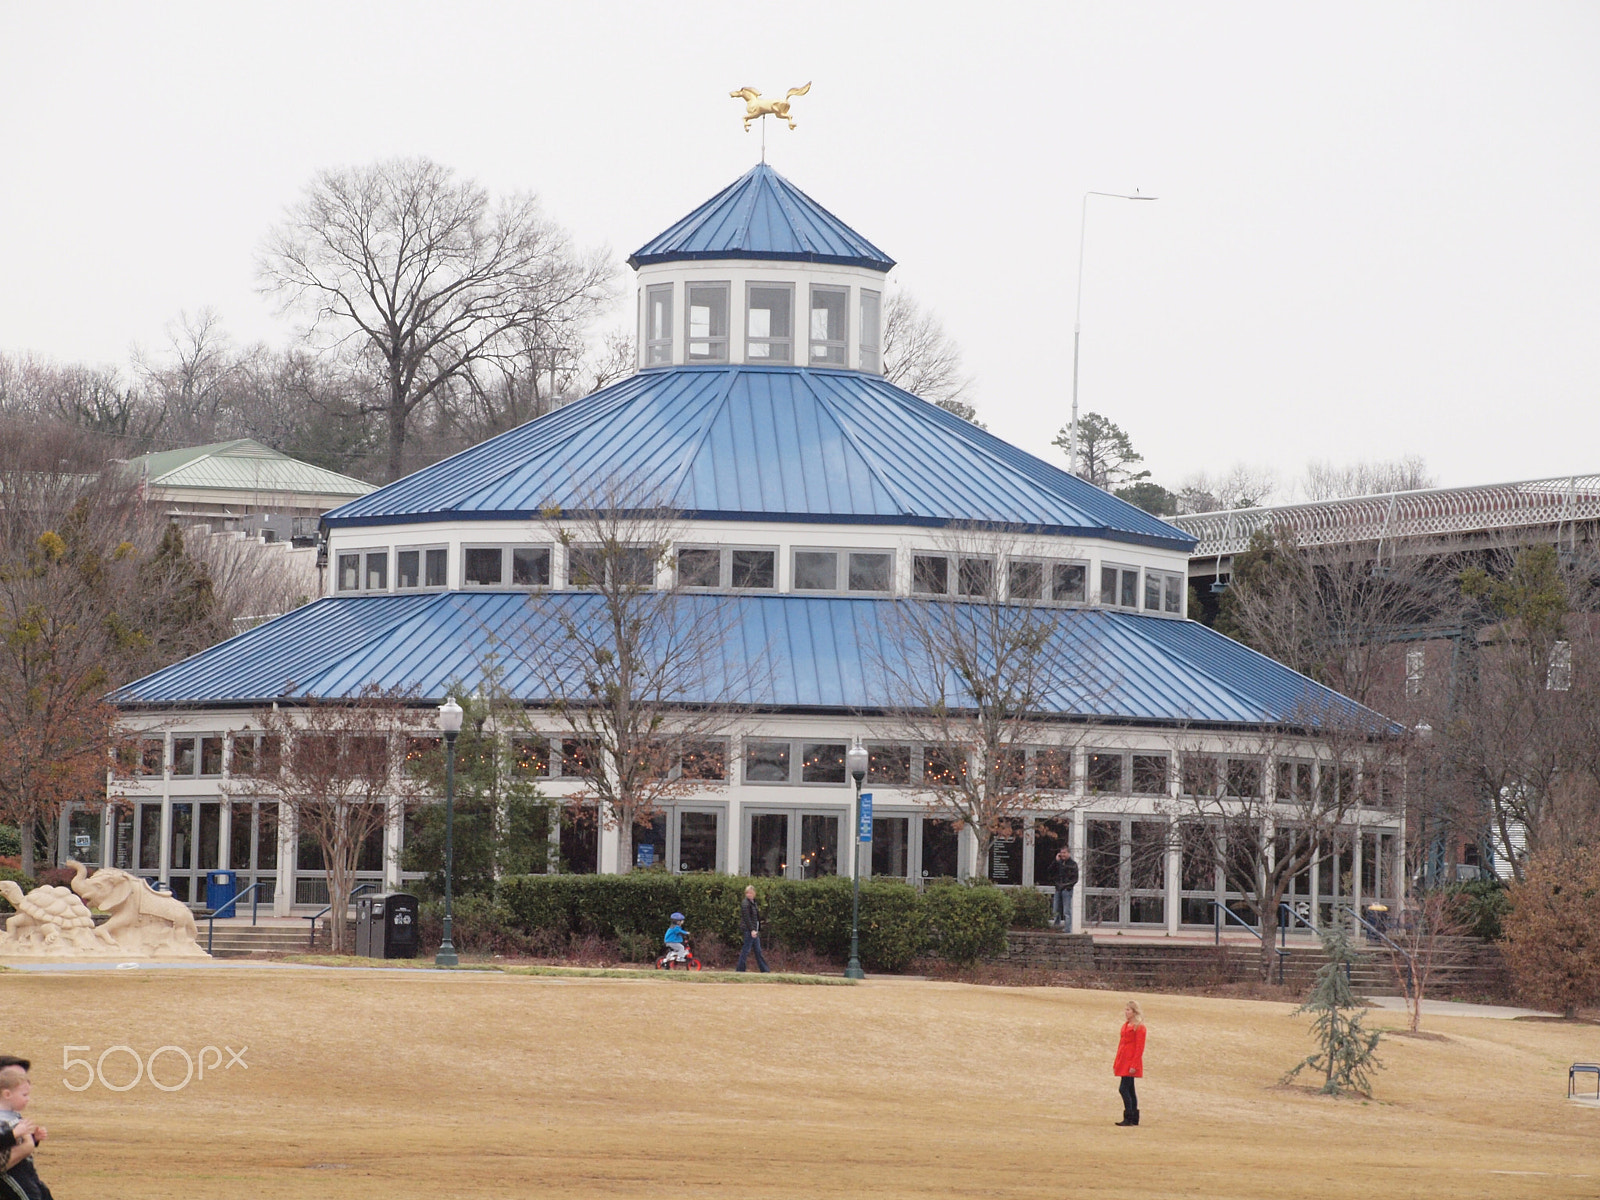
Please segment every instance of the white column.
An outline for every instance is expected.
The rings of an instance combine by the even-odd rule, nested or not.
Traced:
[[[609,822],[601,821],[598,837],[597,871],[601,874],[618,874],[620,867],[620,857],[621,831]]]
[[[1178,825],[1175,819],[1169,825],[1169,842],[1166,852],[1165,892],[1166,896],[1166,931],[1169,936],[1175,936],[1179,931],[1181,905],[1182,867],[1181,850],[1178,840]]]
[[[386,891],[397,891],[401,889],[401,866],[404,805],[399,801],[391,801],[388,806],[384,831],[383,886]]]
[[[744,847],[742,843],[742,809],[741,802],[730,787],[726,812],[723,819],[720,869],[727,874],[733,875],[742,873]]]
[[[296,815],[290,806],[280,802],[277,831],[278,841],[277,868],[273,909],[273,915],[277,917],[288,917],[292,915],[295,864],[298,838]]]
[[[1080,806],[1072,811],[1070,840],[1073,848],[1073,856],[1079,863],[1080,878],[1078,886],[1072,890],[1070,932],[1075,934],[1083,932],[1084,902],[1084,892],[1088,884],[1086,857],[1086,830],[1084,809]]]

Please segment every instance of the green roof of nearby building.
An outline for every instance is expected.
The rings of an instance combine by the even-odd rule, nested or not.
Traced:
[[[308,496],[362,496],[375,490],[374,485],[294,459],[253,439],[239,439],[207,445],[152,453],[128,460],[128,467],[142,475],[147,487],[284,493]]]

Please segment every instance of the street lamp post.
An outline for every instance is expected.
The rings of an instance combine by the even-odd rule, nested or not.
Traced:
[[[1075,476],[1078,471],[1079,417],[1078,386],[1079,364],[1079,347],[1081,335],[1081,309],[1087,201],[1090,196],[1150,201],[1158,199],[1154,196],[1131,195],[1088,191],[1083,194],[1080,218],[1080,239],[1074,332],[1074,346],[1072,380],[1072,403],[1070,429],[1069,472]]]
[[[846,754],[847,769],[854,782],[855,799],[853,824],[851,831],[853,855],[852,880],[852,915],[850,953],[844,975],[850,979],[864,979],[859,954],[859,912],[861,789],[868,768],[868,753],[857,738]]]
[[[438,709],[438,725],[445,739],[447,748],[446,777],[446,826],[444,888],[445,905],[442,940],[435,958],[436,966],[458,966],[459,961],[452,939],[453,811],[455,742],[462,726],[463,708],[451,697]]]

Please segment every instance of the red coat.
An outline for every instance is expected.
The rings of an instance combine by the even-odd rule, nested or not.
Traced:
[[[1137,1026],[1125,1023],[1122,1027],[1113,1069],[1114,1075],[1120,1077],[1125,1076],[1142,1077],[1142,1058],[1146,1037],[1146,1028],[1142,1023]]]

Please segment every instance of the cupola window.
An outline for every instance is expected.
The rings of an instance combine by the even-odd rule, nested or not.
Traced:
[[[692,284],[687,285],[687,306],[688,335],[687,358],[689,362],[727,362],[729,358],[729,285],[725,283]]]
[[[843,367],[847,364],[848,288],[812,286],[810,294],[810,362],[815,365]]]
[[[746,357],[749,362],[788,363],[792,361],[793,288],[789,285],[750,284],[747,293]]]
[[[860,294],[860,369],[864,372],[881,373],[881,293],[864,290]]]
[[[670,365],[672,361],[672,309],[673,289],[671,285],[650,286],[646,293],[646,366]]]

